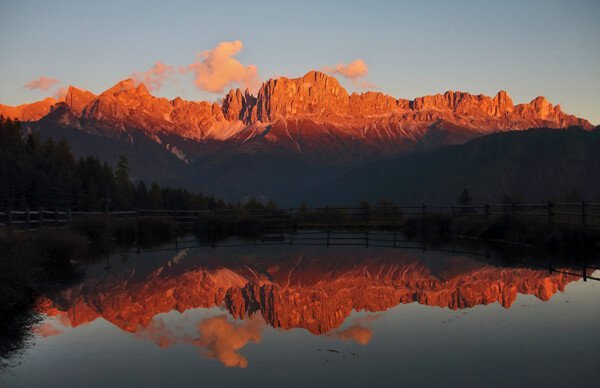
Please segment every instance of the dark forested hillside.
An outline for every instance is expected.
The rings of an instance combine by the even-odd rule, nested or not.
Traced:
[[[18,121],[5,119],[0,116],[0,209],[39,209],[105,210],[142,208],[149,209],[208,209],[240,206],[218,200],[213,196],[196,193],[186,189],[163,187],[154,182],[147,184],[142,180],[131,178],[127,157],[119,157],[115,167],[94,156],[87,156],[76,160],[67,141],[63,139],[56,141],[52,138],[43,139],[36,133],[23,135]],[[249,201],[243,207],[263,207],[255,201]],[[152,166],[148,166],[151,177]]]
[[[299,196],[309,188],[313,189],[340,176],[359,164],[356,160],[345,165],[335,162],[339,157],[325,152],[317,157],[273,147],[264,139],[258,139],[239,145],[222,142],[206,141],[200,142],[162,133],[158,143],[138,130],[87,132],[76,128],[58,126],[43,120],[38,123],[23,123],[25,131],[38,133],[42,139],[53,138],[65,138],[76,157],[94,156],[115,166],[122,154],[128,158],[132,180],[154,181],[165,186],[186,188],[193,191],[209,192],[223,199],[236,202],[255,198],[272,199],[279,204],[295,205]]]
[[[600,201],[600,130],[589,131],[574,128],[566,130],[536,129],[492,134],[461,145],[445,147],[427,152],[370,164],[359,168],[307,195],[314,203],[349,204],[364,200],[374,201],[383,198],[399,203],[454,203],[462,189],[467,188],[474,202],[499,202],[506,195],[528,201],[567,200],[571,201],[586,200]]]
[[[68,128],[52,127],[32,128],[37,134],[21,137],[16,121],[4,120],[0,148],[0,180],[0,206],[24,207],[57,206],[62,208],[85,209],[105,207],[118,208],[145,207],[185,207],[192,201],[195,207],[205,207],[209,196],[190,200],[193,191],[209,192],[230,201],[243,201],[252,198],[271,199],[283,206],[295,206],[303,201],[310,205],[354,205],[364,200],[374,202],[383,199],[399,204],[454,203],[463,189],[467,189],[474,203],[499,202],[506,198],[537,202],[551,200],[580,201],[600,201],[600,130],[589,131],[575,128],[566,130],[542,129],[502,132],[481,137],[464,144],[425,150],[393,159],[374,159],[369,163],[365,160],[344,166],[328,163],[325,154],[317,161],[276,149],[266,152],[263,146],[248,144],[242,152],[232,153],[226,148],[204,144],[201,152],[192,153],[193,144],[164,137],[171,145],[156,143],[131,131],[110,135],[89,133]],[[166,189],[140,182],[156,182],[162,186],[185,188],[190,191],[179,190],[175,200],[156,199],[158,191],[165,198]],[[172,151],[173,146],[190,157],[189,161]],[[144,202],[151,190],[155,195],[152,203]],[[63,137],[68,140],[54,141]]]

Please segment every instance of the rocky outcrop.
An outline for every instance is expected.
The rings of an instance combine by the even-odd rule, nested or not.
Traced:
[[[252,113],[252,109],[256,106],[256,98],[250,94],[249,90],[247,88],[243,94],[240,89],[231,89],[225,97],[222,104],[223,114],[228,121],[234,122],[238,120],[245,122],[251,122],[250,118]]]

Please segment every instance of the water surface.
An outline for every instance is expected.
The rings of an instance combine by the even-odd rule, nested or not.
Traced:
[[[177,252],[172,245],[163,250],[137,254],[133,251],[111,255],[107,261],[87,266],[83,281],[60,293],[42,296],[38,309],[44,315],[27,347],[0,376],[0,384],[13,387],[116,386],[254,386],[261,385],[312,386],[538,386],[593,386],[599,384],[594,372],[600,360],[600,282],[581,278],[581,267],[557,266],[555,271],[533,265],[513,262],[510,266],[496,258],[462,253],[356,246],[252,246],[217,248],[204,247],[183,249],[179,242]],[[599,277],[600,273],[588,268],[585,275]]]

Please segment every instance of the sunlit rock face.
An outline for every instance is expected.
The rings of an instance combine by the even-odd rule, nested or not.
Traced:
[[[0,115],[5,117],[22,121],[36,121],[45,116],[49,113],[54,105],[58,103],[58,100],[51,98],[47,98],[36,102],[14,106],[9,106],[0,104]]]
[[[91,102],[97,98],[93,93],[70,86],[67,91],[67,93],[65,96],[64,103],[75,116],[80,117],[83,115],[85,109]]]
[[[352,311],[383,311],[400,304],[414,303],[447,308],[455,310],[497,303],[508,309],[520,294],[532,295],[545,301],[578,277],[528,268],[503,268],[464,257],[452,257],[430,254],[425,258],[392,251],[384,254],[374,254],[366,259],[359,254],[323,255],[300,254],[286,257],[236,259],[213,256],[194,256],[193,251],[184,251],[165,263],[157,265],[137,264],[113,274],[87,278],[83,283],[40,303],[41,310],[50,315],[61,314],[72,327],[84,324],[101,317],[124,330],[134,332],[149,325],[157,314],[198,308],[223,307],[235,318],[243,320],[258,314],[271,326],[285,329],[302,328],[316,334],[328,333],[341,326]]]
[[[403,149],[405,145],[419,141],[431,130],[448,130],[465,132],[474,136],[501,130],[520,130],[536,127],[562,128],[572,126],[593,127],[588,121],[563,113],[559,105],[553,106],[543,97],[538,97],[529,103],[514,105],[510,96],[503,90],[493,97],[450,91],[442,94],[420,97],[413,100],[397,99],[379,92],[348,93],[335,78],[317,71],[312,71],[301,77],[293,79],[282,77],[265,81],[255,97],[249,91],[231,90],[223,99],[222,104],[188,101],[178,98],[171,100],[152,96],[144,85],[136,85],[132,79],[123,80],[97,96],[89,92],[70,87],[64,101],[48,99],[15,107],[0,105],[0,114],[24,121],[37,121],[56,111],[48,120],[53,123],[93,131],[99,128],[116,131],[141,130],[151,135],[166,133],[198,141],[216,140],[242,143],[254,138],[266,138],[270,143],[308,150],[312,144],[321,144],[324,138],[334,145],[352,142],[363,144],[393,153]]]

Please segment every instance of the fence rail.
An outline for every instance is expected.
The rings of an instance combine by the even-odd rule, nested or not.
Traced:
[[[252,216],[274,224],[279,222],[283,224],[297,223],[346,222],[368,225],[375,222],[384,222],[390,225],[399,225],[407,219],[415,216],[430,215],[446,215],[452,217],[468,216],[493,217],[508,215],[530,219],[536,219],[543,222],[594,227],[600,227],[600,203],[590,203],[584,202],[576,203],[548,202],[541,204],[487,204],[470,206],[452,205],[420,205],[373,207],[330,207],[308,208],[262,209],[224,209],[202,210],[181,209],[173,210],[146,209],[105,211],[72,211],[68,209],[56,209],[52,210],[6,209],[0,213],[0,224],[8,228],[32,229],[42,227],[57,227],[64,226],[75,219],[92,216],[110,216],[116,218],[139,218],[146,217],[174,219],[179,222],[194,222],[202,217],[218,217],[223,219]]]

